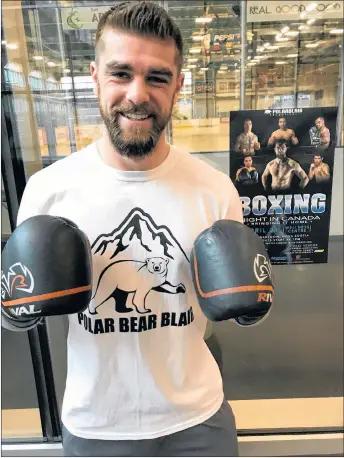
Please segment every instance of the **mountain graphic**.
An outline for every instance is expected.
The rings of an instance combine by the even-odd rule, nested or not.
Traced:
[[[92,245],[92,254],[101,256],[106,253],[107,258],[111,252],[109,259],[113,259],[128,249],[139,246],[147,256],[161,256],[173,260],[180,258],[180,251],[189,263],[189,260],[186,254],[167,226],[160,226],[156,225],[151,216],[143,211],[141,208],[134,208],[117,228],[110,233],[101,235],[96,239]],[[136,248],[136,252],[141,251]]]

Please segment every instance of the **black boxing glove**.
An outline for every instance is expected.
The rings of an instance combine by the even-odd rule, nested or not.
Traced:
[[[238,175],[238,182],[243,185],[245,186],[251,184],[251,177],[250,173],[246,168],[242,168]]]
[[[313,126],[309,131],[310,139],[312,147],[313,146],[317,146],[321,144],[320,131],[316,128],[318,127]]]
[[[257,184],[258,182],[258,174],[257,170],[251,170],[253,171],[249,172],[250,173],[251,181],[252,184]]]
[[[274,291],[270,261],[262,240],[254,231],[243,224],[230,220],[219,220],[199,235],[195,241],[191,255],[191,266],[193,282],[200,306],[206,317],[212,321],[220,321],[233,319],[239,324],[245,326],[254,324],[266,317],[272,306]]]
[[[55,315],[71,314],[84,311],[87,307],[91,299],[92,289],[92,260],[90,244],[85,234],[71,221],[65,218],[43,215],[39,215],[26,220],[15,229],[4,247],[2,254],[2,310],[3,326],[8,329],[15,330],[26,330],[31,328],[40,321],[41,317]]]

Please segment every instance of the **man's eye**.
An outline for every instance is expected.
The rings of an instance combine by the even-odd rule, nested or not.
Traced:
[[[128,73],[122,72],[115,72],[111,74],[111,76],[116,78],[123,79],[130,78],[130,75]]]
[[[159,84],[166,84],[169,82],[165,79],[160,77],[154,76],[149,76],[147,79],[148,81]]]

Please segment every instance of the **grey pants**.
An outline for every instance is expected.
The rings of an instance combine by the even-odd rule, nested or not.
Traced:
[[[208,420],[201,424],[176,433],[155,439],[139,440],[122,440],[116,441],[85,439],[74,436],[63,426],[63,446],[64,456],[92,456],[113,457],[117,456],[124,457],[131,456],[135,457],[144,456],[155,457],[153,456],[174,457],[180,456],[187,457],[192,456],[223,457],[238,456],[238,446],[235,419],[231,408],[225,399],[219,411]]]

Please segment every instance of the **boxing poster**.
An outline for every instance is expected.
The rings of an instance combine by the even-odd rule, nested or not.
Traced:
[[[243,208],[244,222],[263,238],[272,264],[294,264],[327,263],[330,219],[337,111],[337,107],[325,108],[293,108],[244,111],[230,112],[230,176],[239,193]]]

